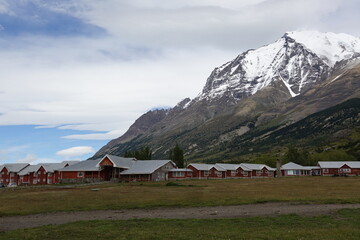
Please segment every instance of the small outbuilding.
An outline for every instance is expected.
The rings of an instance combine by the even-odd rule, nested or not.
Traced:
[[[123,181],[164,181],[168,180],[168,174],[170,170],[176,168],[176,164],[170,160],[136,160],[130,168],[120,173],[120,180]]]

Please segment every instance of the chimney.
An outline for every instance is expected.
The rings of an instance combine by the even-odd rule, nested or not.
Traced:
[[[281,177],[282,176],[281,169],[281,160],[277,159],[276,164],[276,175],[277,177]]]

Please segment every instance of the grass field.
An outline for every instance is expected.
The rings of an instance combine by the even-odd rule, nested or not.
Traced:
[[[69,188],[58,186],[39,188],[13,188],[0,191],[0,216],[13,215],[22,215],[47,212],[64,211],[98,210],[136,208],[147,208],[163,206],[204,206],[231,205],[279,201],[309,203],[360,203],[360,177],[343,178],[323,177],[306,177],[304,178],[288,178],[254,179],[191,181],[181,181],[182,186],[166,186],[166,182],[104,184],[93,186],[84,186]]]
[[[15,239],[67,239],[124,239],[128,240],[133,239],[139,240],[146,239],[162,240],[175,239],[189,240],[194,239],[263,239],[315,239],[319,240],[344,239],[360,239],[360,209],[356,210],[342,210],[329,216],[307,217],[302,217],[294,215],[282,215],[275,217],[262,217],[231,219],[205,220],[162,220],[154,219],[144,220],[140,219],[136,220],[116,221],[86,221],[60,225],[52,225],[38,228],[18,230],[4,233],[0,233],[0,239],[8,240]]]

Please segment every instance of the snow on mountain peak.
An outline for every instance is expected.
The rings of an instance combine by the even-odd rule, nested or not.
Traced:
[[[205,99],[216,99],[224,96],[236,101],[250,96],[254,94],[259,90],[270,85],[273,81],[282,81],[292,97],[299,95],[303,91],[309,88],[315,83],[328,77],[332,69],[337,61],[346,60],[351,58],[356,54],[360,54],[360,39],[346,34],[324,33],[313,31],[297,31],[293,32],[287,32],[282,38],[271,44],[253,50],[249,50],[241,54],[231,61],[215,69],[209,77],[203,90],[194,101]]]
[[[287,32],[285,35],[304,45],[307,48],[316,54],[321,58],[331,67],[333,67],[337,61],[345,60],[351,58],[355,52],[360,53],[360,39],[350,35],[342,33],[338,34],[330,32],[325,33],[316,31],[294,31],[292,32]]]

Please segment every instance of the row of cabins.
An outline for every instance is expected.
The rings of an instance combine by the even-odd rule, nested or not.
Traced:
[[[177,168],[176,164],[170,160],[137,160],[134,158],[124,158],[111,155],[107,155],[101,158],[95,160],[77,161],[66,161],[59,163],[47,163],[35,165],[23,164],[10,164],[0,165],[0,182],[4,185],[38,185],[64,183],[111,181],[164,181],[169,180],[202,179],[261,178],[270,178],[275,177],[278,173],[282,176],[356,176],[360,176],[360,161],[324,162],[319,162],[317,166],[303,166],[291,162],[281,166],[279,173],[276,169],[263,164],[251,164],[247,163],[235,164],[215,163],[217,164],[190,164],[185,168]]]
[[[60,170],[71,165],[80,162],[78,161],[64,161],[60,163],[44,163],[35,165],[31,165],[26,163],[7,164],[0,166],[0,183],[10,186],[17,185],[40,185],[60,183]]]

